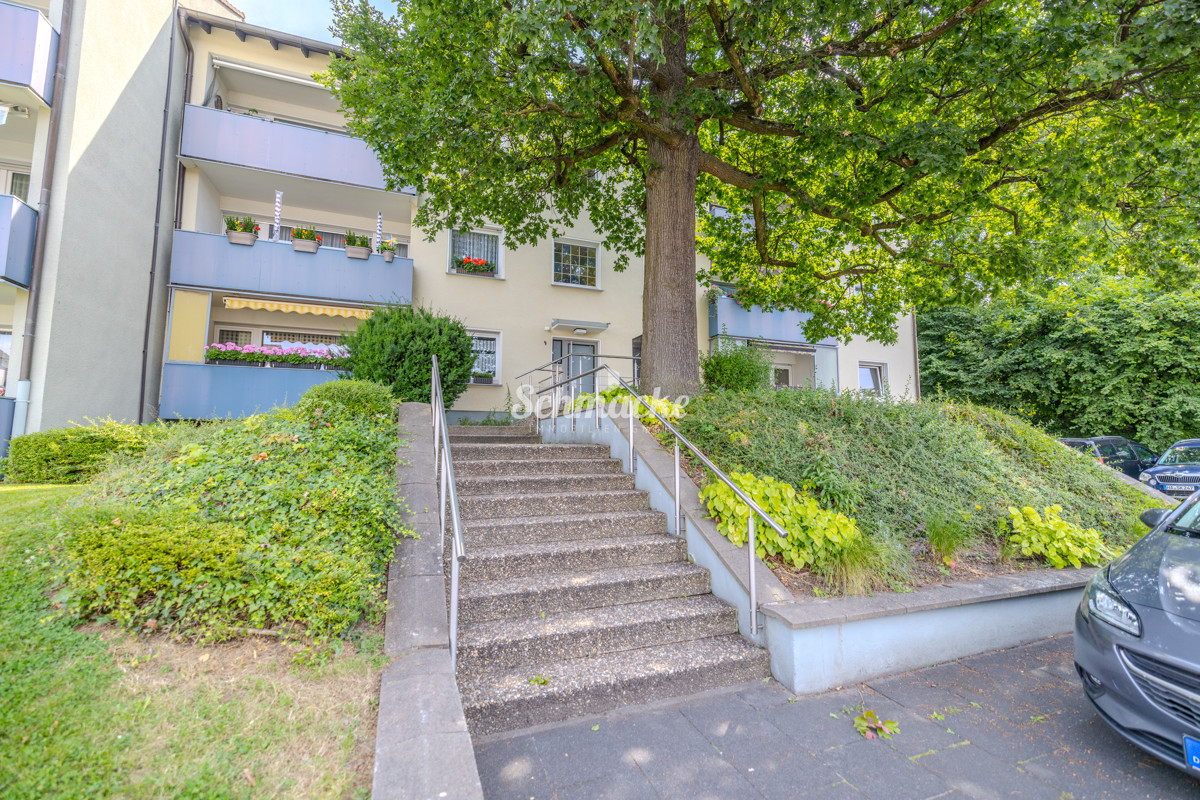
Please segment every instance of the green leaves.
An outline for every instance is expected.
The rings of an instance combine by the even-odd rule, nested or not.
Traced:
[[[1002,522],[1011,526],[1013,532],[1009,539],[1009,545],[1026,557],[1041,556],[1052,566],[1060,569],[1070,566],[1078,568],[1085,564],[1100,566],[1115,558],[1121,552],[1105,544],[1098,531],[1091,529],[1084,529],[1061,518],[1062,506],[1056,504],[1045,508],[1042,515],[1029,505],[1022,508],[1008,507],[1008,518]]]

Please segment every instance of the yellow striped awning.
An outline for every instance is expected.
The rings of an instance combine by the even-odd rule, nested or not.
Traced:
[[[235,297],[223,297],[225,308],[230,309],[244,309],[287,312],[305,314],[321,315],[333,317],[354,318],[362,320],[369,318],[374,312],[369,309],[337,306],[320,305],[298,302],[277,301]]]

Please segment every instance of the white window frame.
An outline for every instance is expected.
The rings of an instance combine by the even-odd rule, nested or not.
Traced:
[[[446,258],[446,275],[463,275],[467,277],[486,278],[505,280],[505,252],[503,230],[496,227],[486,226],[481,228],[459,229],[451,229],[448,232]],[[461,233],[495,235],[498,241],[497,252],[496,274],[493,276],[456,272],[453,267],[453,238],[455,230]]]
[[[581,289],[593,291],[602,291],[602,249],[599,242],[565,237],[552,239],[551,252],[551,286],[575,289]],[[595,262],[595,285],[591,286],[559,282],[554,280],[554,245],[559,243],[576,246],[592,247],[596,250]]]
[[[858,369],[860,370],[865,368],[878,370],[880,384],[878,392],[871,392],[873,395],[881,397],[886,393],[888,385],[888,362],[858,361]],[[861,375],[856,373],[859,391],[866,391],[865,387],[862,386]]]
[[[484,384],[474,383],[473,377],[468,378],[468,386],[498,386],[503,385],[502,371],[503,357],[503,349],[502,332],[498,330],[475,328],[468,328],[466,332],[474,339],[475,337],[486,338],[494,338],[496,343],[496,369],[492,384]]]

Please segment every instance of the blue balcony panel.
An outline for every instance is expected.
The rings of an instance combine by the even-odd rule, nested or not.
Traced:
[[[15,410],[15,398],[7,397],[0,397],[0,458],[6,457],[8,453]]]
[[[37,212],[18,198],[11,195],[0,195],[0,279],[19,287],[27,289],[30,283],[37,218]]]
[[[169,362],[164,365],[159,415],[161,419],[217,419],[242,417],[294,404],[308,388],[340,377],[337,371],[217,365],[177,362]]]
[[[346,135],[190,104],[185,106],[180,156],[321,180],[355,185],[380,190],[387,190],[382,168],[373,151],[362,140]]]
[[[59,39],[59,35],[37,9],[0,2],[0,82],[26,87],[42,102],[47,106],[51,105],[54,76]]]
[[[412,302],[413,261],[406,258],[396,258],[389,264],[380,255],[374,254],[364,260],[348,258],[342,249],[321,248],[314,254],[295,252],[290,242],[258,241],[252,246],[230,244],[226,236],[177,230],[174,234],[171,265],[171,284],[267,294],[336,300],[357,303]]]
[[[759,308],[745,308],[737,304],[732,297],[722,296],[709,305],[709,336],[727,335],[733,337],[747,339],[759,339],[787,343],[807,343],[801,325],[812,317],[810,313],[794,311],[778,311],[766,312]],[[831,337],[810,344],[837,345],[836,338]]]

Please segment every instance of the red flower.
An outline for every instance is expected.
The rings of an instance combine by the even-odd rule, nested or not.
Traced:
[[[316,238],[317,243],[318,242],[322,241],[322,237],[318,236]]]

